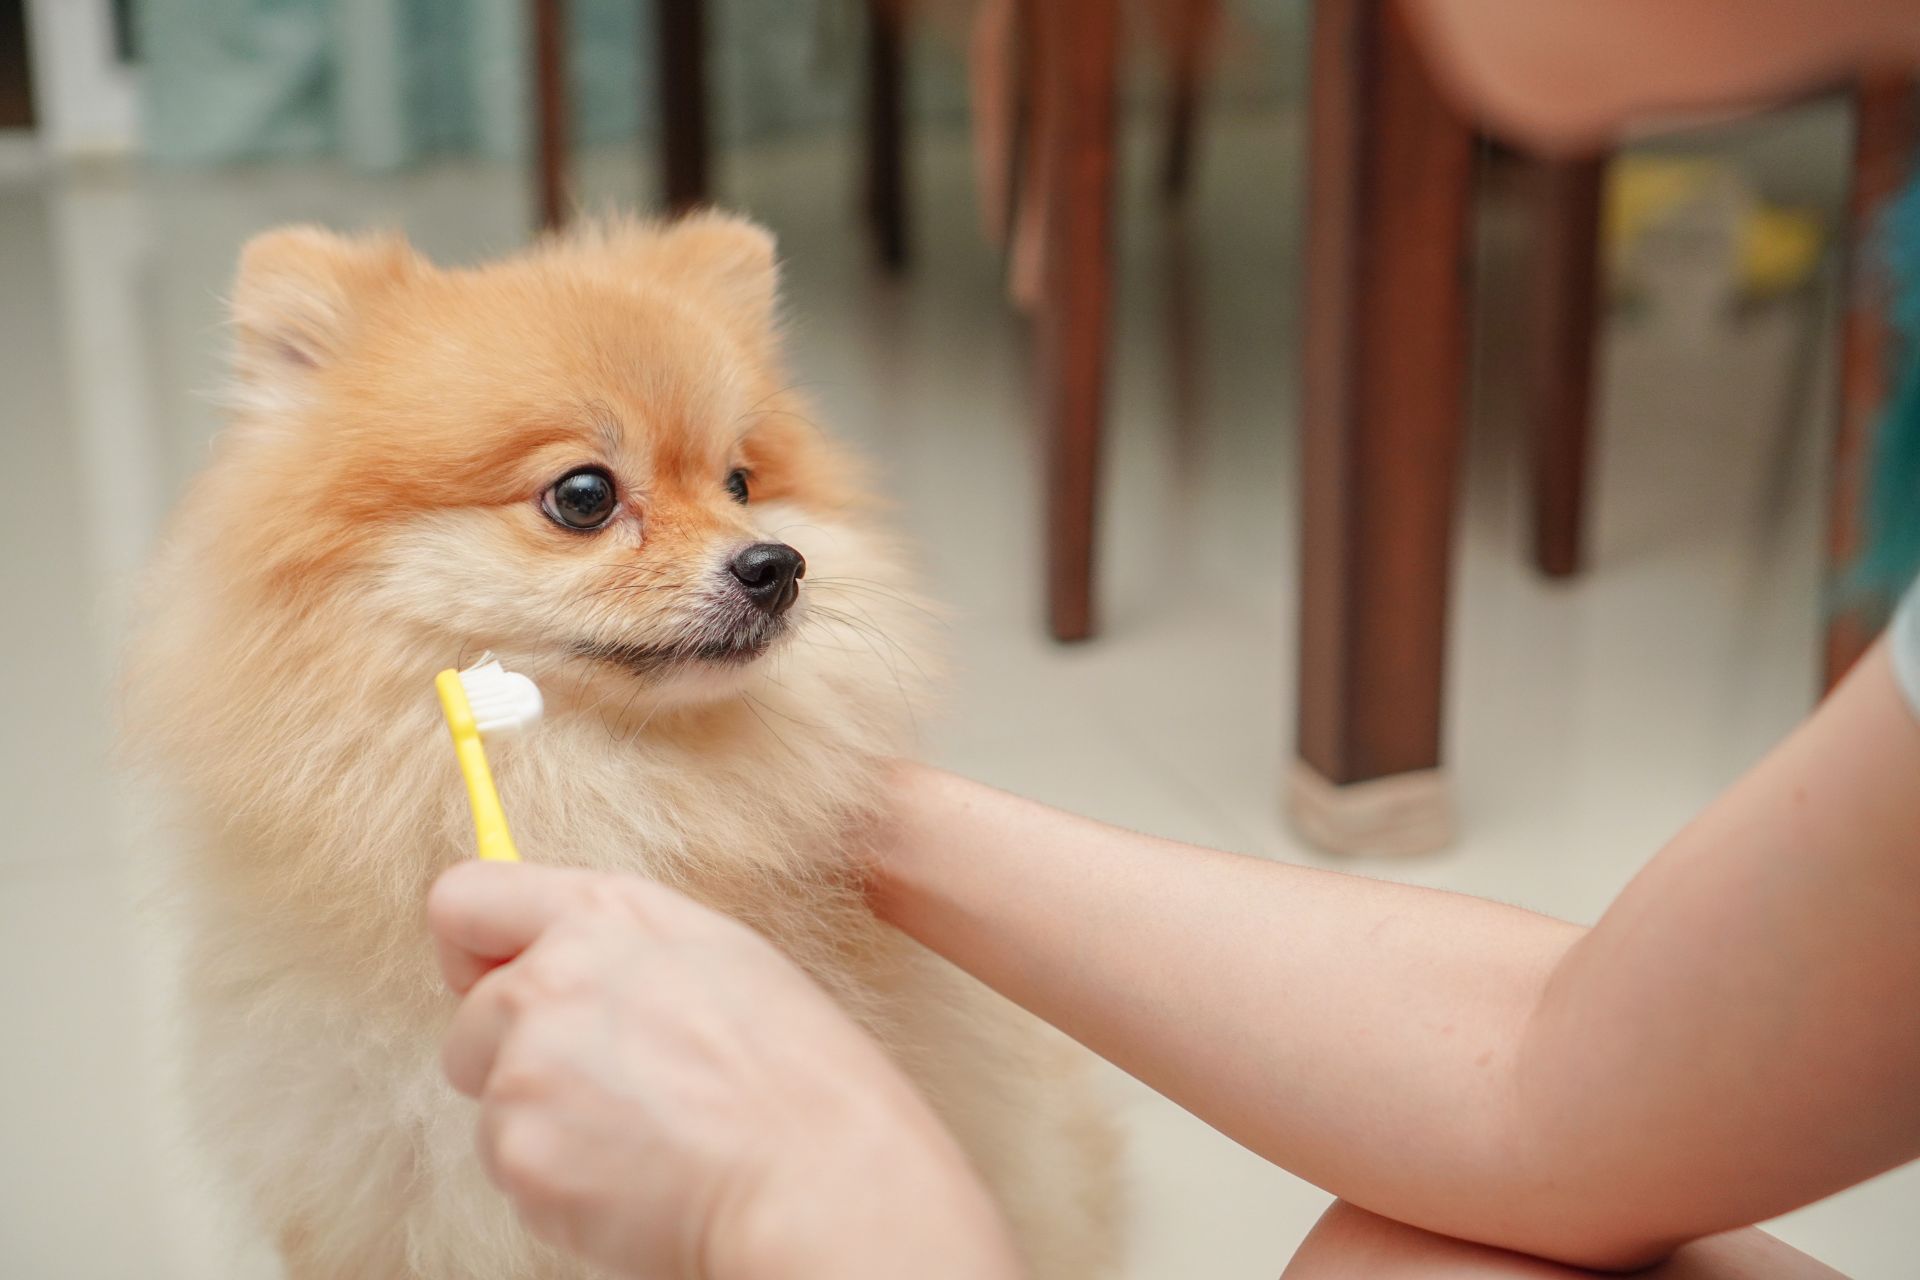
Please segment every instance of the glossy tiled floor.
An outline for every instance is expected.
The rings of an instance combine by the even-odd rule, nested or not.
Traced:
[[[1297,122],[1277,116],[1223,122],[1213,135],[1204,190],[1182,224],[1165,222],[1131,192],[1102,544],[1102,639],[1071,651],[1049,645],[1038,630],[1036,479],[1021,326],[1008,316],[972,221],[962,152],[935,138],[922,150],[918,263],[904,286],[875,279],[852,227],[850,164],[839,149],[795,146],[732,159],[728,189],[781,232],[789,256],[798,361],[829,421],[870,448],[956,617],[957,694],[927,746],[935,760],[1041,798],[1135,827],[1271,856],[1315,861],[1286,829],[1275,802],[1289,723],[1296,532]],[[243,237],[279,220],[401,224],[435,255],[460,259],[510,247],[523,235],[518,174],[458,164],[385,181],[317,169],[182,176],[111,170],[0,179],[0,670],[5,670],[0,756],[0,1275],[28,1280],[271,1276],[257,1249],[227,1232],[173,1133],[163,1087],[162,961],[139,921],[139,866],[159,834],[109,770],[111,690],[124,590],[170,500],[202,456],[214,422],[200,394],[218,378],[219,295]],[[1361,869],[1590,919],[1666,835],[1806,710],[1812,693],[1824,367],[1795,382],[1808,313],[1789,305],[1702,339],[1679,340],[1652,321],[1619,321],[1609,336],[1593,572],[1572,586],[1547,586],[1523,568],[1516,450],[1499,373],[1507,329],[1492,323],[1459,564],[1449,742],[1464,834],[1449,854]],[[1273,1277],[1326,1200],[1142,1090],[1116,1078],[1133,1130],[1135,1278]],[[1786,1237],[1858,1276],[1910,1275],[1920,1254],[1920,1175],[1883,1179],[1780,1224]],[[1831,202],[1845,134],[1819,116],[1739,140],[1781,190]],[[626,152],[596,158],[588,174],[596,196],[634,199]],[[1175,361],[1170,316],[1191,314],[1193,360]],[[1497,259],[1511,232],[1496,216],[1485,231]]]

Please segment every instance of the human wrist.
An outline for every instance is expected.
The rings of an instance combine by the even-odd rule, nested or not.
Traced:
[[[929,830],[925,817],[941,786],[952,779],[938,769],[908,760],[892,760],[886,766],[882,805],[869,834],[865,884],[869,903],[880,918],[899,927],[921,893],[922,873],[929,854]]]

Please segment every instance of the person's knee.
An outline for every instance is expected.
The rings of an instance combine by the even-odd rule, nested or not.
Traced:
[[[1336,1201],[1320,1218],[1284,1272],[1284,1280],[1386,1280],[1415,1276],[1436,1280],[1452,1277],[1483,1277],[1489,1280],[1552,1280],[1589,1274],[1538,1259],[1445,1237],[1376,1215],[1343,1201]]]
[[[1597,1274],[1544,1260],[1441,1236],[1376,1215],[1338,1200],[1323,1215],[1285,1270],[1282,1280],[1399,1280],[1404,1276],[1438,1280],[1558,1280]],[[1703,1239],[1683,1247],[1665,1262],[1637,1274],[1641,1280],[1842,1280],[1838,1273],[1751,1226]]]

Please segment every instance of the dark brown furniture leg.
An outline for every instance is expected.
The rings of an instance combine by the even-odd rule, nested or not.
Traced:
[[[1872,257],[1880,213],[1907,181],[1920,130],[1913,77],[1896,74],[1862,82],[1857,94],[1850,251],[1844,297],[1839,415],[1836,426],[1829,501],[1828,564],[1830,584],[1840,582],[1862,549],[1875,432],[1891,383],[1892,348],[1884,310],[1884,289],[1876,287],[1884,268]],[[1887,619],[1887,602],[1857,602],[1828,617],[1823,648],[1824,687],[1832,688],[1867,648]]]
[[[670,213],[679,214],[706,202],[709,196],[709,138],[705,65],[704,0],[656,0],[660,120],[660,155],[663,202]]]
[[[865,117],[866,147],[865,207],[877,259],[889,272],[903,269],[908,255],[907,212],[905,75],[904,71],[906,11],[908,0],[868,0],[869,23]]]
[[[1289,808],[1302,833],[1321,847],[1347,853],[1414,852],[1438,847],[1450,837],[1449,797],[1440,771],[1441,712],[1456,483],[1464,419],[1466,226],[1472,195],[1473,133],[1436,92],[1396,6],[1384,0],[1320,0],[1313,35],[1304,351],[1303,537],[1297,762],[1289,784]]]
[[[0,129],[33,129],[36,123],[32,61],[29,54],[24,4],[16,3],[0,4]]]
[[[1093,632],[1092,590],[1098,473],[1110,321],[1118,0],[1048,0],[1038,5],[1042,167],[1045,205],[1043,287],[1036,318],[1038,395],[1047,444],[1048,611],[1052,635],[1063,641],[1087,639]]]
[[[569,213],[569,187],[570,149],[566,41],[567,11],[565,0],[532,0],[536,118],[536,212],[542,229],[551,230],[562,226]]]
[[[1594,404],[1593,376],[1600,309],[1600,224],[1606,162],[1605,158],[1528,161],[1533,243],[1531,249],[1529,351],[1527,355],[1527,415],[1534,561],[1541,572],[1552,577],[1572,576],[1582,567],[1587,501],[1587,469]]]
[[[1164,5],[1163,36],[1167,46],[1169,91],[1161,182],[1162,196],[1170,205],[1183,201],[1191,185],[1196,148],[1200,100],[1210,49],[1219,16],[1218,0],[1174,0]]]

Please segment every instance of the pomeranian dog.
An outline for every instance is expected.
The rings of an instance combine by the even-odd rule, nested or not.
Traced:
[[[231,420],[211,464],[184,502],[149,574],[128,669],[127,712],[134,751],[179,794],[189,830],[168,877],[183,933],[186,1072],[194,1125],[297,1280],[567,1278],[590,1273],[529,1238],[477,1167],[471,1106],[442,1080],[437,1048],[451,1010],[424,927],[423,900],[437,872],[472,853],[472,827],[433,689],[434,673],[490,652],[543,688],[548,716],[525,735],[488,746],[519,847],[530,860],[647,874],[751,923],[780,945],[891,1051],[951,1127],[1004,1208],[1036,1276],[1104,1275],[1113,1258],[1114,1141],[1076,1048],[872,918],[860,893],[858,831],[877,805],[884,758],[907,748],[924,658],[910,576],[876,524],[850,459],[816,430],[782,370],[773,238],[750,222],[709,213],[666,226],[607,220],[477,269],[437,269],[396,236],[346,238],[308,227],[267,232],[245,248],[232,301],[235,350]]]

